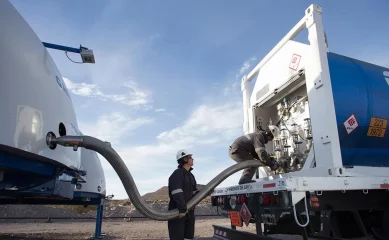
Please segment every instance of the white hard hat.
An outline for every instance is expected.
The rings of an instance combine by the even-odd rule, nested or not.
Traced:
[[[192,155],[194,155],[188,151],[184,149],[182,149],[178,151],[176,157],[177,161],[178,160],[184,157]]]

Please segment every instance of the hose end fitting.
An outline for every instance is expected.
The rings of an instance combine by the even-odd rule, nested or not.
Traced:
[[[49,132],[46,137],[46,143],[50,149],[55,149],[58,144],[67,147],[73,147],[73,151],[77,151],[78,147],[82,147],[83,145],[83,137],[79,136],[64,136],[57,138],[53,132]]]

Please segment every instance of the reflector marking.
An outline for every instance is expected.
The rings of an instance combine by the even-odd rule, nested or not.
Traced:
[[[263,184],[263,188],[269,188],[276,187],[276,183],[270,183],[266,184]]]

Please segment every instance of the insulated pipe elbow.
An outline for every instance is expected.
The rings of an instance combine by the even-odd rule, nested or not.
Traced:
[[[137,210],[145,216],[152,219],[160,221],[165,221],[177,218],[179,217],[179,213],[178,209],[171,210],[163,212],[158,211],[149,206],[141,197],[132,176],[124,162],[114,149],[106,142],[104,142],[96,138],[88,136],[64,136],[59,138],[51,137],[47,142],[48,145],[57,144],[70,147],[83,147],[100,153],[112,166],[118,175],[131,201]],[[229,176],[240,170],[252,167],[257,167],[262,166],[262,162],[255,160],[251,160],[235,164],[223,171],[214,178],[200,191],[187,203],[187,210],[192,209],[211,193],[211,191]]]

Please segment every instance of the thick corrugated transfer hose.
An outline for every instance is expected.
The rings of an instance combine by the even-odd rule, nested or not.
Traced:
[[[164,212],[160,212],[154,209],[144,202],[140,195],[132,176],[124,162],[114,149],[106,142],[104,142],[96,138],[88,136],[64,136],[59,138],[51,137],[47,137],[47,145],[54,145],[59,144],[59,145],[72,147],[74,146],[83,147],[87,149],[93,150],[99,153],[109,162],[116,172],[121,180],[128,195],[131,201],[137,210],[145,216],[154,220],[165,221],[179,217],[179,213],[178,209],[171,210]],[[214,178],[200,191],[187,203],[187,210],[192,209],[211,193],[215,187],[228,177],[240,170],[252,167],[257,167],[261,166],[261,162],[256,160],[252,160],[246,161],[231,166],[223,171]]]

